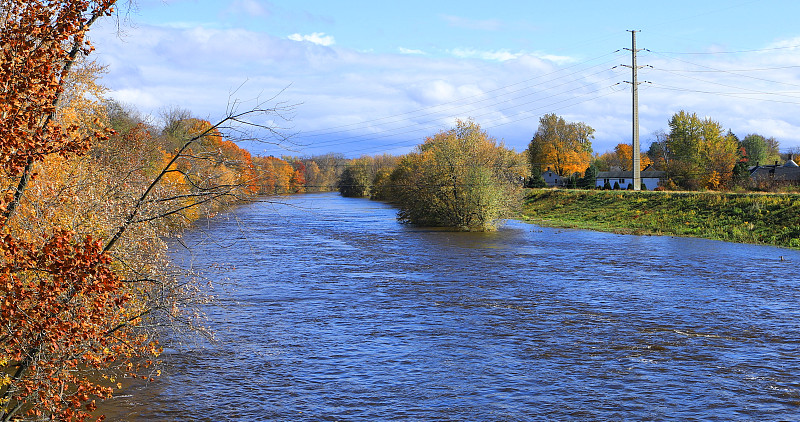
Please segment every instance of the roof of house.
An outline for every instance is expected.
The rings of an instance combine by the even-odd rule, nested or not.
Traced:
[[[760,167],[751,172],[751,177],[762,178],[770,177],[776,180],[796,181],[800,181],[800,167],[787,167],[783,166],[775,167]]]
[[[777,164],[771,165],[763,165],[750,167],[749,169],[751,177],[758,178],[771,178],[775,180],[792,181],[800,181],[800,166],[790,158],[785,164],[781,165]]]

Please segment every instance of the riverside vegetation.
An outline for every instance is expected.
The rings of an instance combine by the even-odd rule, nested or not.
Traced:
[[[367,197],[390,202],[398,207],[400,219],[413,224],[468,230],[494,230],[498,219],[520,216],[524,220],[546,225],[638,234],[655,234],[699,237],[736,242],[800,248],[800,195],[793,184],[771,184],[752,181],[747,172],[748,163],[768,159],[780,159],[777,141],[752,134],[741,141],[715,121],[681,111],[670,119],[670,134],[659,134],[641,161],[664,170],[667,175],[656,192],[594,190],[598,171],[614,166],[629,171],[633,153],[629,145],[616,145],[614,152],[591,156],[592,127],[579,122],[569,122],[551,113],[541,118],[539,127],[525,154],[517,154],[498,145],[474,122],[459,122],[455,128],[429,138],[417,151],[397,159],[364,157],[350,164],[338,188],[344,196]],[[526,175],[529,187],[543,188],[542,169],[547,164],[574,189],[530,189],[523,200],[518,189],[519,181]],[[742,194],[703,190],[723,187],[737,189]],[[778,191],[783,193],[752,192],[753,189]],[[529,169],[521,169],[520,161],[528,161]],[[698,191],[676,191],[682,188]]]
[[[156,376],[162,337],[171,331],[203,330],[200,308],[208,300],[204,283],[170,263],[164,238],[177,236],[194,221],[260,195],[305,192],[308,178],[317,186],[324,186],[337,177],[320,169],[316,161],[252,156],[231,141],[261,129],[264,142],[280,142],[282,137],[276,128],[256,123],[288,111],[283,105],[267,106],[263,101],[241,112],[236,101],[217,124],[198,119],[177,108],[164,112],[162,128],[126,107],[104,98],[105,90],[99,82],[106,69],[87,59],[93,49],[85,37],[95,21],[113,17],[116,0],[1,0],[0,43],[0,255],[0,421],[83,420],[90,418],[98,400],[109,398],[121,388],[124,378]]]
[[[526,193],[521,220],[548,226],[587,229],[628,234],[689,236],[733,242],[763,244],[800,249],[800,194],[788,194],[644,191],[570,190],[532,189]]]
[[[161,349],[159,340],[167,330],[199,329],[199,309],[206,299],[204,287],[169,264],[164,237],[176,237],[194,221],[258,196],[338,189],[343,193],[389,200],[400,208],[399,218],[410,223],[473,230],[493,230],[497,221],[514,215],[523,179],[533,172],[524,166],[525,156],[504,148],[472,122],[458,122],[456,127],[433,136],[405,157],[364,157],[351,161],[335,155],[306,158],[255,157],[232,142],[237,137],[253,140],[246,131],[260,131],[268,141],[283,142],[280,131],[268,124],[288,110],[281,104],[270,107],[261,102],[243,113],[237,101],[216,124],[177,110],[166,112],[161,128],[127,108],[103,98],[104,88],[97,82],[105,69],[85,59],[93,51],[85,36],[95,22],[113,15],[117,0],[1,0],[3,15],[0,51],[0,267],[0,420],[88,420],[97,403],[120,390],[122,377],[151,377]],[[623,219],[642,221],[663,214],[658,225],[630,229],[656,233],[706,236],[699,231],[701,226],[717,227],[714,238],[798,247],[797,196],[729,198],[686,194],[687,202],[674,202],[677,196],[600,192],[542,193],[527,198],[526,209],[531,218],[585,215],[605,209],[617,211],[587,219],[601,229],[624,228]],[[556,162],[564,172],[585,168],[591,152],[592,128],[551,116],[541,121],[534,165]],[[722,176],[712,168],[698,186],[709,189],[725,185],[736,154],[731,153],[733,138],[726,136],[723,150],[714,147],[721,142],[689,145],[704,152],[694,163],[674,167],[675,181],[688,185],[712,158],[726,168]],[[679,163],[681,144],[666,142],[662,149],[670,163]],[[572,211],[570,195],[608,199],[603,205],[584,203]],[[677,121],[670,139],[696,139],[676,136],[685,125]],[[717,216],[715,208],[727,209],[731,202],[730,213]],[[658,197],[663,203],[644,203]],[[576,135],[581,142],[566,142]]]

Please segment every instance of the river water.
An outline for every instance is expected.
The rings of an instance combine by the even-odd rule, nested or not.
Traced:
[[[105,405],[110,420],[149,421],[524,421],[553,420],[800,420],[800,251],[686,238],[625,236],[585,231],[552,229],[511,221],[495,233],[456,233],[399,225],[389,205],[329,194],[281,197],[282,204],[259,203],[241,207],[233,214],[206,222],[184,238],[190,250],[175,248],[175,259],[199,268],[227,268],[216,288],[217,304],[207,309],[216,342],[182,340],[183,346],[166,350],[164,375],[151,385],[135,387]]]

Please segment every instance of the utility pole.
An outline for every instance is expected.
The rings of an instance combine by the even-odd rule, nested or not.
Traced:
[[[633,190],[637,191],[641,190],[641,171],[639,131],[638,96],[638,85],[639,85],[637,72],[639,68],[637,64],[637,52],[642,50],[637,50],[636,45],[636,33],[641,31],[635,30],[628,30],[632,35],[632,48],[627,50],[632,51],[632,64],[630,67],[632,71],[632,81],[630,82],[632,86],[632,151],[633,161],[632,165],[633,173]]]

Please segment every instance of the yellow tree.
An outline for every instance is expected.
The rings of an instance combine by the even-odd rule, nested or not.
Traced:
[[[309,192],[319,192],[324,190],[322,173],[316,161],[311,160],[307,160],[305,164],[305,170],[306,190]]]
[[[673,180],[684,188],[693,189],[707,188],[712,189],[718,189],[727,186],[732,177],[732,171],[738,159],[738,142],[731,133],[726,133],[720,123],[708,118],[700,119],[695,112],[691,114],[681,110],[671,118],[669,124],[671,130],[666,140],[666,146],[669,154],[668,173]]]
[[[524,175],[524,162],[519,155],[498,143],[472,121],[458,121],[456,127],[430,137],[412,153],[404,156],[390,178],[389,200],[399,206],[399,219],[418,225],[445,227],[474,231],[486,231],[495,229],[499,220],[507,216],[517,201]]]
[[[532,172],[538,174],[546,167],[550,167],[561,176],[569,176],[575,173],[581,173],[589,166],[592,156],[592,150],[591,139],[593,139],[594,129],[582,122],[574,123],[568,122],[563,118],[553,114],[548,114],[540,118],[539,127],[528,147],[528,155]]]
[[[289,163],[279,158],[272,156],[267,157],[257,157],[253,159],[256,177],[259,188],[259,193],[269,195],[291,193],[295,192],[299,187],[300,176],[296,172],[293,166]],[[292,185],[294,180],[295,186]]]
[[[57,111],[57,120],[61,125],[77,127],[87,134],[99,128],[101,123],[107,121],[106,105],[103,97],[108,90],[97,82],[106,71],[106,67],[101,65],[96,62],[87,60],[83,55],[76,59],[76,63],[71,71],[66,77],[64,83],[64,91],[59,102],[59,107]]]

